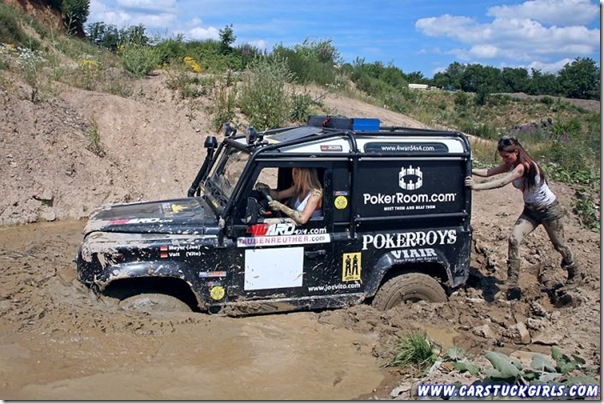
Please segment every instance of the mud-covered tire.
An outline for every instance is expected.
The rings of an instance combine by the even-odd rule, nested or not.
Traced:
[[[192,310],[186,303],[176,297],[164,294],[152,293],[142,293],[124,299],[119,302],[119,307],[126,311],[149,312],[191,312]]]
[[[439,282],[431,276],[420,273],[407,273],[393,278],[384,283],[377,292],[373,300],[373,306],[381,310],[386,310],[394,307],[403,302],[425,301],[437,303],[447,301],[447,296],[445,291]]]

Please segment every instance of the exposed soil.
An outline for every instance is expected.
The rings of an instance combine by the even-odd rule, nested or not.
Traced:
[[[585,359],[593,375],[600,373],[600,235],[581,228],[576,217],[570,211],[572,190],[563,184],[552,184],[552,188],[568,211],[566,235],[580,265],[593,279],[569,291],[567,300],[559,300],[557,291],[566,276],[559,266],[560,259],[541,227],[528,237],[523,249],[522,299],[510,302],[493,299],[504,276],[508,234],[522,207],[521,194],[511,188],[474,193],[473,220],[475,245],[470,283],[443,304],[416,304],[381,312],[364,305],[346,309],[236,318],[198,314],[152,314],[124,312],[108,301],[98,300],[76,281],[74,258],[88,213],[103,203],[184,197],[205,155],[203,140],[211,131],[209,115],[166,90],[160,74],[140,82],[136,97],[125,98],[64,87],[32,104],[31,89],[14,78],[0,81],[0,164],[2,168],[0,182],[0,308],[0,398],[27,400],[141,399],[188,400],[243,399],[371,399],[410,398],[397,386],[417,380],[408,372],[384,367],[397,338],[422,329],[444,349],[457,344],[480,361],[484,351],[549,353],[552,346]],[[332,114],[381,118],[383,125],[426,127],[404,116],[354,100],[328,95],[323,99]],[[425,382],[473,382],[465,373],[436,371],[421,380]],[[100,134],[100,148],[90,147],[90,134]]]

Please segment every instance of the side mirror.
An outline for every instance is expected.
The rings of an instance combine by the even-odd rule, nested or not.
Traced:
[[[258,223],[259,213],[263,210],[260,204],[256,199],[252,197],[248,197],[246,207],[245,218],[244,220],[246,224],[251,224]]]
[[[217,138],[214,136],[207,136],[204,142],[204,148],[209,149],[216,149],[218,146]]]

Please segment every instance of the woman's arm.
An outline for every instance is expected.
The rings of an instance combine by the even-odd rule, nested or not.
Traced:
[[[523,176],[524,172],[524,167],[521,163],[515,167],[513,171],[509,172],[504,176],[501,177],[494,180],[481,183],[474,183],[472,177],[466,177],[465,181],[465,185],[469,187],[474,190],[485,190],[499,188],[504,186]]]
[[[500,166],[492,168],[486,169],[472,169],[472,174],[482,177],[488,177],[499,174],[503,173],[509,170],[510,166],[506,164],[501,164]]]
[[[291,187],[287,189],[281,191],[270,189],[270,187],[262,182],[258,182],[256,185],[256,189],[258,190],[262,190],[263,189],[269,192],[272,198],[280,200],[286,198],[291,197],[294,193],[295,189],[294,186]]]
[[[293,196],[295,191],[295,187],[293,186],[289,188],[281,191],[273,190],[271,190],[271,195],[274,199],[281,200]]]
[[[311,191],[311,194],[309,198],[303,211],[301,212],[295,209],[286,206],[276,200],[270,202],[269,205],[272,209],[281,211],[286,215],[292,219],[299,225],[305,224],[312,216],[314,212],[320,205],[322,197],[321,191],[315,189]]]

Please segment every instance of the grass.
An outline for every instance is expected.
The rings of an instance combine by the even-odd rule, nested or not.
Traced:
[[[409,336],[401,338],[395,348],[395,354],[388,364],[388,366],[395,366],[405,368],[412,368],[424,374],[435,362],[437,358],[432,345],[426,334],[427,333],[411,333]]]

